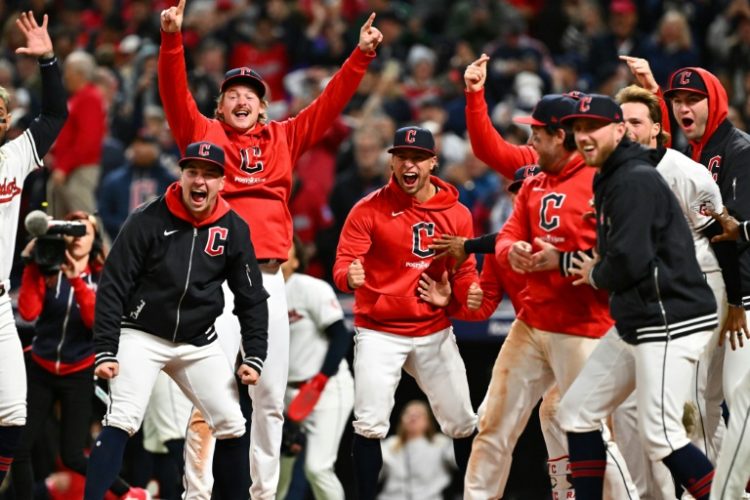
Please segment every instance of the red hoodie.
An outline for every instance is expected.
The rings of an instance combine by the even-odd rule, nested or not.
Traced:
[[[445,270],[452,270],[454,263],[451,259],[434,260],[435,250],[427,250],[434,237],[444,234],[472,237],[472,220],[469,210],[458,202],[458,194],[455,188],[436,177],[431,177],[431,182],[439,188],[436,194],[424,203],[417,202],[415,198],[406,194],[393,179],[384,187],[372,193],[357,203],[348,216],[342,231],[333,272],[334,280],[339,290],[351,292],[347,282],[348,267],[356,258],[362,262],[366,276],[364,285],[355,290],[355,326],[406,336],[422,336],[434,333],[450,326],[446,308],[439,308],[420,300],[417,290],[420,277],[423,272],[438,280]],[[454,272],[449,272],[453,293],[459,301],[465,303],[470,283],[478,281],[474,259],[473,255]]]

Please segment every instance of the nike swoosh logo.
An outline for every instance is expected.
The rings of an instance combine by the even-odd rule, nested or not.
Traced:
[[[172,230],[170,231],[164,230],[164,236],[166,237],[171,235],[179,231],[180,230]]]
[[[399,211],[401,212],[392,212],[392,216],[395,217],[404,213],[404,211]]]

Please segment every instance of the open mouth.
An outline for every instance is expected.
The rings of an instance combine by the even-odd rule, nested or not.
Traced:
[[[191,196],[192,201],[196,203],[200,203],[204,201],[207,197],[207,192],[192,190],[190,194]]]
[[[404,184],[408,186],[412,186],[416,183],[418,179],[418,175],[415,173],[404,173],[403,178]]]
[[[685,128],[689,128],[694,124],[694,120],[690,118],[683,118],[681,121],[683,127]]]
[[[244,109],[240,109],[242,110],[237,110],[233,112],[234,116],[238,117],[239,118],[245,118],[249,116],[249,111]]]

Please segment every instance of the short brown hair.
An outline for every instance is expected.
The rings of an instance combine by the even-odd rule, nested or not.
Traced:
[[[661,126],[659,134],[657,136],[657,144],[661,146],[666,145],[669,139],[669,134],[663,130],[662,121],[663,117],[659,97],[650,91],[636,85],[631,85],[622,89],[616,94],[615,99],[620,105],[627,103],[640,103],[646,106],[649,112],[649,117],[654,123],[658,123]]]

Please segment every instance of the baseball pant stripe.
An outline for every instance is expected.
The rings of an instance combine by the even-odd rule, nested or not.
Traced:
[[[734,500],[742,497],[750,474],[750,421],[750,373],[743,378],[735,389],[734,404],[732,408],[727,431],[717,463],[710,497],[715,500]]]

